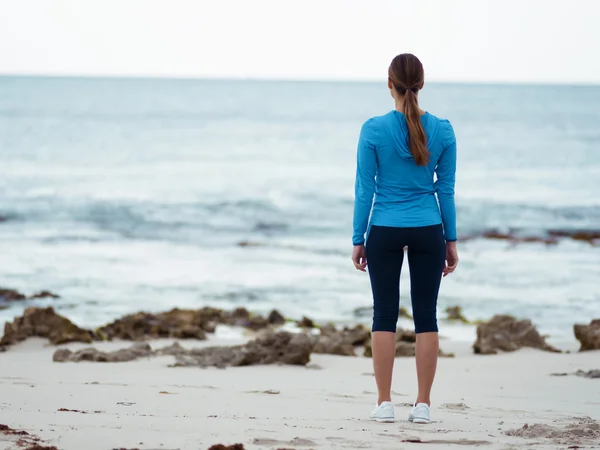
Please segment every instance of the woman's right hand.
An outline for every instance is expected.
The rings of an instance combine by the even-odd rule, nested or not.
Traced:
[[[446,259],[445,266],[443,272],[443,277],[447,276],[455,270],[458,264],[459,259],[458,256],[456,244],[456,241],[451,242],[446,242]]]

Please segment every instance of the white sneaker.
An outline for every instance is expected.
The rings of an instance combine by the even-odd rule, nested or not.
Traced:
[[[413,406],[408,418],[410,422],[421,424],[427,424],[431,422],[430,415],[430,410],[429,406],[425,403],[419,403]]]
[[[395,415],[394,408],[392,402],[383,402],[373,410],[369,418],[378,422],[385,423],[391,423],[395,422]]]

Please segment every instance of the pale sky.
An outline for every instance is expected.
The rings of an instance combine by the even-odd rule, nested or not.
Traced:
[[[443,81],[600,83],[600,0],[214,0],[0,0],[0,74],[110,75],[183,77],[382,80],[392,57],[401,52],[413,52],[423,61],[428,80]]]

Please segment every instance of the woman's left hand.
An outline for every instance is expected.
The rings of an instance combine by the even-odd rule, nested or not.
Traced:
[[[363,272],[366,272],[367,261],[366,258],[366,254],[364,245],[357,245],[353,247],[352,256],[352,260],[356,269]]]

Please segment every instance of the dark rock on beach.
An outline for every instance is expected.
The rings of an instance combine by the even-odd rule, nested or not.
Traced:
[[[286,332],[271,332],[244,345],[212,347],[187,350],[177,344],[153,351],[148,344],[137,343],[128,348],[110,352],[103,352],[93,348],[84,349],[76,352],[64,349],[56,351],[52,359],[57,362],[75,362],[82,361],[105,362],[123,362],[153,356],[171,355],[175,357],[174,367],[190,366],[205,367],[218,367],[278,364],[305,365],[310,361],[310,355],[313,349],[314,341],[310,336],[303,334],[293,334]]]
[[[265,245],[258,242],[246,241],[241,241],[237,243],[237,246],[242,247],[260,247]]]
[[[487,230],[482,233],[481,237],[486,239],[505,240],[514,244],[521,243],[542,243],[548,245],[553,245],[558,243],[558,238],[551,236],[528,235],[524,234],[518,230],[512,230],[506,233],[495,230]]]
[[[413,317],[408,311],[405,307],[400,307],[399,310],[399,317],[402,318],[406,318],[412,320],[413,318]]]
[[[591,321],[589,325],[578,324],[574,325],[574,333],[576,338],[580,343],[580,351],[599,350],[600,348],[600,319],[596,319]]]
[[[272,310],[269,315],[267,319],[269,323],[269,324],[276,325],[281,325],[285,323],[285,317],[280,313],[276,310]]]
[[[267,334],[244,345],[229,347],[214,347],[195,350],[176,356],[175,366],[193,366],[206,367],[213,366],[218,367],[280,364],[297,365],[306,365],[310,360],[310,356],[314,346],[314,339],[304,334],[294,334],[280,331]]]
[[[445,311],[447,315],[447,320],[452,321],[457,321],[461,322],[465,324],[469,324],[471,323],[464,315],[460,306],[450,306],[452,307],[447,307]]]
[[[317,328],[317,327],[313,320],[309,318],[305,317],[303,317],[299,322],[298,320],[297,325],[301,328],[310,329]]]
[[[29,433],[25,431],[12,429],[12,428],[6,425],[2,424],[0,424],[0,433],[4,435],[13,436],[29,436]]]
[[[583,371],[584,370],[579,370],[574,374],[577,376],[593,379],[600,379],[600,369],[593,369],[595,370]]]
[[[0,302],[9,302],[22,301],[30,299],[53,298],[60,298],[58,295],[46,290],[41,291],[34,294],[29,297],[16,290],[4,288],[0,288]]]
[[[16,448],[22,448],[25,450],[59,450],[54,446],[44,446],[40,444],[41,440],[39,437],[26,431],[13,429],[6,425],[0,423],[0,435],[7,436],[8,440],[17,439],[15,443]],[[3,439],[1,440],[4,442],[7,440]]]
[[[4,330],[4,334],[0,342],[0,347],[8,346],[24,340],[30,337],[35,337],[48,338],[53,345],[75,342],[91,343],[94,339],[94,335],[91,331],[80,328],[64,317],[57,314],[51,306],[47,308],[27,308],[24,312],[23,316],[15,318],[13,322],[6,322]]]
[[[59,449],[55,446],[45,446],[35,443],[33,443],[23,450],[57,450]]]
[[[330,336],[320,336],[314,348],[314,353],[347,356],[356,356],[355,350],[353,346],[339,335],[334,335]]]
[[[237,444],[229,445],[217,444],[212,446],[207,450],[245,450],[245,448],[243,444]]]
[[[284,323],[285,319],[277,310],[273,310],[266,318],[260,315],[250,313],[249,311],[244,308],[237,308],[230,313],[224,313],[224,321],[219,323],[247,328],[255,331],[267,328],[272,325],[280,325]]]
[[[332,324],[321,328],[321,333],[314,348],[314,353],[339,355],[346,356],[356,356],[355,347],[365,345],[370,338],[370,331],[359,324],[353,328],[347,327],[341,330],[337,330]]]
[[[546,343],[545,338],[541,336],[530,320],[518,320],[514,317],[507,315],[496,315],[489,321],[478,325],[477,330],[477,340],[473,345],[474,353],[487,355],[492,354],[496,354],[500,351],[509,352],[515,351],[524,347],[529,347],[551,352],[561,352],[559,350]]]
[[[559,238],[570,238],[574,240],[588,242],[593,244],[600,241],[600,230],[550,230],[548,234],[552,237]]]
[[[359,307],[354,309],[353,313],[355,317],[372,317],[373,313],[373,308],[370,306],[366,307]],[[399,307],[399,317],[408,319],[412,320],[413,318],[409,311],[404,307]]]
[[[15,290],[3,288],[0,288],[0,301],[9,302],[20,301],[28,299],[25,295]]]
[[[202,340],[206,339],[206,332],[205,327],[215,319],[216,312],[211,309],[200,310],[196,311],[190,310],[173,309],[169,311],[157,314],[141,312],[125,316],[111,323],[96,330],[97,334],[103,339],[119,339],[137,341],[153,338],[197,339]]]
[[[153,351],[149,345],[144,343],[136,343],[131,347],[126,349],[122,349],[110,352],[103,352],[93,348],[88,348],[73,352],[67,349],[61,349],[56,351],[53,356],[53,361],[58,362],[77,362],[81,361],[102,362],[125,362],[135,360],[144,357],[148,357],[153,355]]]
[[[205,340],[208,334],[215,331],[216,325],[221,324],[244,327],[253,330],[268,330],[285,322],[284,317],[275,309],[266,317],[250,313],[244,308],[238,308],[230,312],[219,309],[207,307],[196,310],[173,309],[167,312],[157,313],[140,312],[127,315],[93,331],[80,328],[64,317],[56,313],[53,308],[41,308],[31,307],[26,309],[22,316],[15,318],[13,322],[5,325],[4,335],[0,341],[0,352],[8,346],[34,336],[48,338],[53,345],[71,342],[79,342],[90,343],[94,340],[108,340],[119,339],[137,341],[160,338],[189,339]],[[7,298],[18,298],[22,295],[15,291],[3,290]],[[47,291],[43,291],[37,294],[37,298],[50,297],[56,295]]]
[[[253,314],[244,308],[237,308],[231,312],[209,307],[196,310],[174,309],[166,312],[156,313],[140,312],[126,316],[98,329],[98,334],[106,339],[120,339],[136,341],[155,338],[197,339],[202,340],[206,339],[206,333],[214,332],[216,325],[222,324],[247,328],[253,330],[258,330],[266,328],[272,325],[281,325],[285,320],[277,310],[272,311],[267,318]]]
[[[498,240],[503,240],[513,244],[526,243],[542,243],[548,245],[553,245],[558,243],[560,239],[570,239],[578,241],[586,242],[592,245],[596,245],[600,243],[600,230],[555,229],[552,229],[545,232],[536,234],[529,230],[515,228],[504,231],[494,229],[490,229],[471,235],[461,236],[461,240],[465,241],[478,238]]]
[[[51,298],[55,299],[60,298],[60,296],[52,292],[45,290],[38,292],[29,297],[29,299],[34,299]]]

